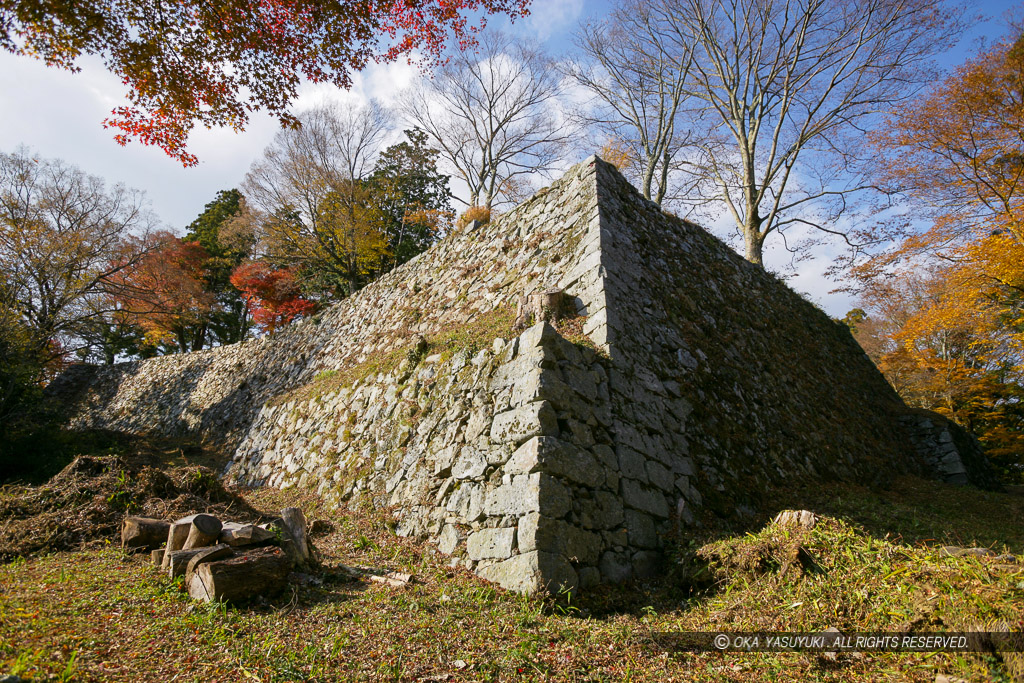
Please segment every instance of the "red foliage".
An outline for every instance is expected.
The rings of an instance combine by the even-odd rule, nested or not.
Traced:
[[[183,0],[161,3],[103,3],[93,0],[54,3],[50,0],[21,0],[13,5],[0,3],[0,49],[42,59],[49,65],[72,70],[81,54],[98,55],[128,89],[129,106],[118,107],[103,124],[121,131],[115,138],[121,145],[132,139],[158,146],[188,167],[198,162],[186,149],[188,134],[195,124],[243,129],[251,112],[263,110],[288,127],[297,123],[290,108],[304,79],[349,88],[353,74],[373,62],[391,62],[404,55],[422,55],[425,65],[440,63],[449,35],[463,48],[472,43],[474,33],[485,21],[470,24],[466,15],[504,13],[514,18],[524,15],[530,0],[219,0]]]
[[[307,315],[315,310],[315,303],[302,297],[300,288],[293,271],[289,269],[275,269],[264,262],[257,261],[241,264],[231,276],[230,281],[242,294],[253,313],[253,321],[265,330],[272,332],[278,328],[287,325],[296,318]]]

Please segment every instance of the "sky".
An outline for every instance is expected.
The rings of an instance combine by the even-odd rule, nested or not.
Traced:
[[[109,182],[119,183],[145,191],[152,208],[167,227],[180,234],[219,190],[238,187],[247,170],[280,128],[274,119],[254,114],[245,132],[199,129],[190,137],[189,150],[200,158],[199,166],[186,169],[158,149],[134,143],[122,148],[113,141],[113,132],[100,126],[113,108],[123,104],[124,87],[94,57],[80,60],[81,72],[75,74],[45,67],[41,62],[0,52],[0,151],[9,153],[22,144],[44,158],[59,158]],[[532,0],[530,16],[511,25],[502,17],[490,23],[520,35],[535,37],[554,56],[564,55],[571,47],[571,34],[581,20],[600,18],[610,7],[606,0]],[[824,275],[839,247],[824,247],[791,269],[789,254],[777,247],[766,252],[766,266],[777,271],[790,270],[789,284],[837,318],[854,306],[851,295],[832,292],[837,285]],[[372,66],[357,76],[350,92],[322,86],[303,86],[294,111],[329,100],[360,102],[372,97],[390,105],[399,91],[419,78],[418,68],[402,62],[383,66]],[[977,8],[989,17],[978,24],[944,55],[942,62],[949,67],[961,62],[976,49],[979,37],[998,38],[1003,32],[1001,13],[1021,2],[995,0]],[[710,219],[708,227],[723,237],[727,231],[727,221]],[[566,159],[566,167],[579,159]]]

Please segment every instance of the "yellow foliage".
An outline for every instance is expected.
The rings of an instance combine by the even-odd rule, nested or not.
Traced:
[[[457,229],[462,230],[472,222],[477,221],[483,224],[488,224],[491,219],[491,208],[484,206],[474,206],[468,208],[459,218],[455,225]]]
[[[610,138],[604,142],[599,151],[598,156],[605,161],[614,165],[620,172],[625,173],[631,168],[634,162],[633,157],[628,148],[622,141],[616,138]]]

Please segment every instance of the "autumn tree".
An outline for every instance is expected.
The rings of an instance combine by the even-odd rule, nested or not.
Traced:
[[[215,309],[217,297],[204,286],[204,265],[210,256],[199,242],[182,240],[163,230],[147,237],[146,257],[119,270],[113,291],[118,305],[116,313],[142,328],[150,346],[169,346],[179,352],[195,351],[203,348],[208,340],[208,328]]]
[[[488,32],[481,37],[478,48],[455,53],[433,76],[403,93],[399,109],[406,120],[425,133],[453,173],[469,186],[468,205],[490,207],[507,199],[528,175],[549,170],[558,162],[574,131],[560,112],[559,101],[563,93],[563,82],[554,62],[544,54],[535,42],[497,32]]]
[[[39,159],[23,148],[11,154],[0,153],[0,268],[18,316],[31,332],[34,349],[51,362],[62,353],[72,353],[84,345],[82,330],[110,311],[109,291],[120,271],[138,262],[144,256],[148,244],[144,238],[157,221],[146,209],[141,194],[118,185],[108,188],[101,179],[58,160]]]
[[[351,294],[377,271],[387,251],[387,241],[381,230],[381,217],[370,200],[363,178],[353,174],[369,172],[379,150],[375,146],[386,130],[365,125],[367,119],[382,127],[385,123],[372,108],[361,109],[362,115],[353,115],[344,107],[316,108],[301,118],[303,124],[300,128],[281,131],[250,169],[242,186],[257,220],[253,221],[264,257],[280,268],[293,268],[306,285],[329,295]]]
[[[367,180],[367,188],[374,204],[381,213],[382,230],[386,238],[393,265],[400,265],[430,247],[450,222],[452,211],[450,203],[451,194],[448,185],[449,177],[440,173],[437,168],[438,152],[428,147],[428,136],[419,129],[405,130],[406,140],[389,147],[380,155],[373,172]]]
[[[883,268],[896,260],[911,256],[936,255],[944,259],[963,260],[965,245],[980,245],[994,232],[1004,233],[1019,246],[1024,245],[1024,31],[1017,28],[1011,38],[999,42],[958,68],[929,94],[897,109],[886,125],[879,128],[872,137],[879,162],[880,178],[891,190],[902,192],[918,217],[932,220],[930,229],[909,236],[889,258],[876,259],[872,265]],[[990,275],[995,278],[1002,277],[994,271]]]
[[[525,14],[528,0],[413,0],[383,3],[364,0],[345,2],[246,0],[229,0],[213,3],[191,0],[169,3],[136,0],[108,3],[94,1],[54,3],[43,0],[0,0],[0,47],[12,53],[42,59],[48,65],[77,72],[80,56],[95,55],[126,85],[128,105],[116,107],[104,124],[120,131],[115,138],[124,145],[130,138],[158,146],[187,166],[198,162],[185,146],[193,126],[244,128],[251,113],[262,109],[289,128],[298,123],[290,108],[304,80],[350,88],[353,74],[372,63],[391,62],[403,56],[419,56],[426,67],[437,63],[448,41],[453,38],[463,47],[471,43],[477,26],[467,18],[471,15],[503,13],[515,18]]]
[[[302,296],[302,289],[296,279],[294,271],[288,269],[276,268],[263,261],[252,261],[243,264],[236,269],[231,277],[231,283],[241,291],[253,313],[253,319],[262,329],[271,333],[298,318],[312,313],[315,309],[315,304]]]
[[[1010,39],[998,42],[957,69],[926,96],[897,109],[888,122],[872,136],[881,183],[902,194],[913,223],[891,222],[886,228],[894,239],[890,248],[857,265],[851,273],[869,295],[885,282],[910,280],[923,266],[942,273],[942,294],[899,324],[898,336],[906,341],[884,360],[893,366],[898,359],[903,375],[915,378],[916,393],[976,431],[1007,468],[1024,447],[1022,432],[1021,350],[1024,346],[1024,232],[1021,221],[1024,196],[1024,33],[1018,27]],[[962,348],[961,357],[951,356],[950,349]]]
[[[1024,361],[1020,319],[1008,315],[1004,304],[985,295],[971,271],[949,264],[906,270],[895,276],[874,279],[863,288],[860,302],[862,307],[847,314],[858,341],[908,405],[938,411],[976,434],[1004,473],[1018,477],[1024,473]]]

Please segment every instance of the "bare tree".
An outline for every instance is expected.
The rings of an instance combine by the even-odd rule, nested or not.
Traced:
[[[459,52],[429,80],[415,86],[405,93],[399,110],[408,121],[428,134],[455,175],[464,180],[469,188],[469,205],[492,206],[520,190],[525,176],[553,168],[572,133],[556,109],[563,91],[562,78],[554,63],[534,43],[497,32],[488,32],[481,36],[478,50]]]
[[[603,19],[582,26],[574,39],[582,57],[569,65],[569,75],[594,96],[590,108],[581,110],[580,117],[587,125],[595,127],[607,136],[624,144],[638,168],[634,176],[644,197],[662,204],[668,194],[670,171],[674,168],[677,153],[691,138],[690,131],[680,131],[677,125],[681,107],[686,100],[685,85],[694,54],[688,44],[679,42],[679,36],[660,5],[641,0],[624,0]]]
[[[961,24],[960,13],[932,0],[654,0],[650,11],[664,28],[665,50],[674,45],[674,63],[689,65],[683,89],[682,117],[674,124],[695,134],[680,154],[681,168],[694,189],[689,201],[725,207],[744,241],[747,260],[760,264],[767,236],[797,224],[850,239],[833,225],[851,193],[867,189],[856,170],[865,127],[878,120],[875,115],[913,96],[934,77],[930,58],[953,42]],[[663,86],[668,90],[678,77],[671,71]],[[631,4],[619,6],[622,11],[637,12]],[[648,58],[642,51],[636,61]]]
[[[82,346],[82,329],[110,312],[114,275],[142,257],[145,251],[133,248],[140,240],[128,238],[146,235],[156,224],[156,218],[146,209],[142,193],[117,185],[108,188],[103,181],[59,160],[42,160],[22,148],[11,154],[0,153],[0,270],[4,275],[4,286],[21,320],[30,328],[37,351],[48,361],[61,351],[71,351]]]
[[[360,107],[320,106],[299,115],[300,128],[282,130],[249,170],[242,187],[248,201],[248,222],[261,234],[257,235],[264,254],[283,265],[300,266],[334,284],[347,283],[348,294],[358,288],[365,263],[379,258],[386,247],[368,223],[361,181],[371,172],[382,143],[389,131],[390,115],[378,103]]]

